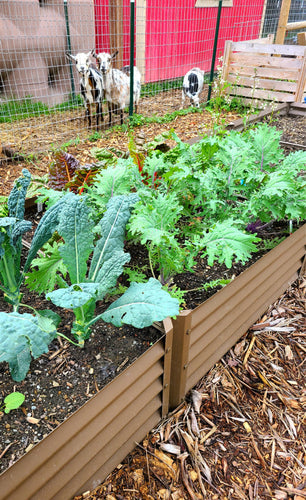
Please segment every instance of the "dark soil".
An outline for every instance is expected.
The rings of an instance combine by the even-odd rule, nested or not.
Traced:
[[[120,328],[100,322],[96,324],[91,337],[82,349],[60,339],[52,342],[49,353],[32,362],[30,371],[23,382],[17,383],[12,380],[6,363],[0,363],[0,400],[13,391],[20,391],[26,396],[22,407],[7,414],[0,412],[0,471],[2,472],[62,422],[114,377],[131,363],[163,334],[158,325],[139,330],[126,325]],[[194,289],[209,281],[219,278],[235,278],[247,267],[262,256],[263,252],[258,252],[246,265],[236,264],[230,269],[217,265],[211,268],[204,259],[199,259],[194,271],[177,276],[174,281],[183,290]],[[286,141],[305,145],[305,119],[284,117],[275,122],[276,126],[284,127]],[[197,291],[187,294],[185,308],[194,308],[218,290]],[[25,289],[23,301],[39,309],[50,308],[50,302],[33,295]],[[69,337],[72,316],[68,311],[58,329]],[[270,226],[267,238],[289,234],[286,227]],[[140,258],[145,259],[143,251],[136,247],[127,248],[135,262]],[[193,118],[201,115],[182,117],[185,121],[185,131],[191,130]],[[0,310],[9,310],[9,305],[0,297]],[[110,304],[100,303],[97,313]],[[153,137],[162,131],[159,125],[159,131],[154,130]],[[294,137],[290,136],[290,125],[294,131]],[[169,129],[176,125],[169,123]],[[179,134],[184,141],[185,134]],[[19,164],[19,170],[25,165]],[[18,171],[14,169],[14,178]],[[35,218],[35,213],[31,215]]]

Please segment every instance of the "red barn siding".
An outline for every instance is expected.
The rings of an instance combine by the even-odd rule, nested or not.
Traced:
[[[195,8],[196,0],[177,0],[170,2],[166,0],[147,0],[146,19],[146,45],[145,56],[146,66],[145,81],[150,82],[180,77],[193,67],[198,66],[207,72],[210,70],[218,8]],[[242,41],[259,37],[264,4],[264,0],[233,0],[233,7],[222,7],[219,35],[217,49],[216,66],[219,58],[223,53],[225,40]],[[102,5],[101,0],[95,0],[97,50],[109,50],[108,0]],[[130,23],[129,14],[130,4],[129,0],[124,0],[123,17],[123,49],[124,63],[129,64],[129,37]]]

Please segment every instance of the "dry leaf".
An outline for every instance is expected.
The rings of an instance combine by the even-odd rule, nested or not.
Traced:
[[[194,482],[198,479],[198,475],[196,471],[192,469],[192,470],[189,471],[189,475],[190,479]]]
[[[144,482],[144,480],[143,469],[136,469],[131,475],[131,476],[137,487],[141,486]]]
[[[168,500],[170,498],[171,492],[170,490],[166,489],[162,489],[157,492],[158,498],[160,500]]]
[[[240,341],[242,342],[237,343],[234,349],[234,352],[236,356],[241,356],[242,353],[244,349],[245,345],[245,340]]]
[[[194,409],[195,412],[198,413],[200,412],[200,408],[202,403],[202,394],[195,390],[192,390],[191,393],[192,401]]]
[[[169,443],[161,443],[160,446],[161,449],[166,452],[172,454],[179,456],[181,452],[181,450],[180,446]]]
[[[290,345],[286,345],[285,350],[285,357],[290,360],[292,360],[294,358]]]
[[[158,458],[172,469],[173,467],[173,460],[167,455],[161,451],[157,449],[155,449],[154,452],[155,456],[158,457]]]
[[[274,493],[273,498],[274,496],[275,500],[286,500],[288,497],[286,493],[280,490],[275,490]]]
[[[35,418],[30,416],[28,416],[27,418],[26,416],[26,420],[31,424],[34,424],[39,425],[40,419]]]
[[[249,422],[244,422],[243,425],[245,429],[248,433],[251,433],[252,431],[252,429],[248,423]]]
[[[193,409],[192,408],[190,413],[191,423],[191,429],[195,436],[199,436],[200,433],[196,417]]]

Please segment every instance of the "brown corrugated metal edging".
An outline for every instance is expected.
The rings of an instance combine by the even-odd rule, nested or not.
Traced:
[[[103,480],[135,446],[135,443],[143,439],[148,431],[152,429],[168,411],[169,383],[173,325],[171,320],[167,319],[164,323],[166,334],[139,358],[49,435],[0,476],[0,500],[68,500],[75,495],[93,488]]]
[[[236,342],[241,336],[260,316],[271,303],[276,300],[296,277],[305,254],[306,234],[306,224],[259,260],[223,289],[192,311],[185,311],[184,316],[174,321],[173,355],[177,357],[172,362],[172,369],[171,380],[176,380],[170,391],[170,407],[174,408],[179,404],[184,396],[205,374]]]

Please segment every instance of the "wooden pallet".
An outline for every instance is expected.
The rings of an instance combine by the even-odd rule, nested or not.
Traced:
[[[231,84],[227,91],[228,95],[239,97],[249,104],[256,106],[261,106],[267,102],[302,102],[305,91],[306,83],[306,47],[285,45],[264,44],[249,42],[237,42],[227,41],[225,45],[222,79]]]

